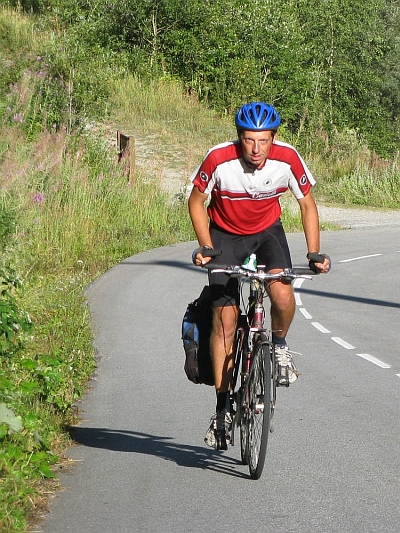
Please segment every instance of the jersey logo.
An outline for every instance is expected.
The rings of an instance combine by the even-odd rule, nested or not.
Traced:
[[[200,174],[200,179],[205,182],[208,182],[209,180],[209,178],[207,174],[203,171],[201,171]]]
[[[277,195],[277,191],[276,189],[271,191],[265,192],[256,192],[250,195],[254,199],[264,199],[273,197]]]
[[[301,186],[305,186],[306,185],[308,180],[307,179],[306,175],[303,174],[303,175],[300,179],[299,181]]]

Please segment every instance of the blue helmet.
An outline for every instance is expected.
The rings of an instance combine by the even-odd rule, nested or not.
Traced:
[[[235,121],[236,127],[242,129],[255,131],[272,130],[276,130],[280,124],[281,120],[279,114],[271,104],[267,104],[263,102],[252,102],[242,106],[236,114]]]

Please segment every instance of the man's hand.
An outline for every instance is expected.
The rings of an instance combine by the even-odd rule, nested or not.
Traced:
[[[194,265],[199,266],[203,266],[210,262],[213,258],[221,254],[221,250],[214,250],[212,247],[205,245],[194,250],[192,254],[192,261]]]
[[[328,273],[331,268],[331,260],[329,256],[325,254],[317,253],[313,253],[311,252],[307,254],[307,258],[309,261],[309,266],[312,271],[318,274],[321,273]]]

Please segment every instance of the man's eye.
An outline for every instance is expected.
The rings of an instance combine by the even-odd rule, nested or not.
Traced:
[[[256,141],[252,140],[254,139],[245,138],[244,140],[246,144],[250,145],[255,144]],[[267,145],[269,141],[268,139],[261,139],[257,141],[258,144],[263,145]]]

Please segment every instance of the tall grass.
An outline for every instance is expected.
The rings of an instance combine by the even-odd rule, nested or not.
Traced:
[[[317,184],[315,193],[319,201],[351,205],[367,206],[385,208],[400,209],[400,153],[395,154],[389,161],[379,158],[357,135],[354,130],[345,130],[340,132],[335,131],[329,136],[322,131],[317,131],[315,136],[299,137],[291,140],[299,147],[317,179]]]
[[[393,160],[378,166],[366,165],[361,165],[355,168],[351,173],[342,175],[335,180],[325,179],[321,180],[318,190],[319,195],[327,202],[339,203],[345,205],[373,206],[385,209],[400,209],[400,171],[399,156],[397,155]]]
[[[151,137],[151,148],[158,147],[159,153],[163,155],[163,163],[171,167],[185,168],[187,177],[211,146],[220,142],[235,139],[236,135],[232,117],[220,116],[214,111],[203,107],[194,98],[184,93],[178,81],[169,79],[145,82],[133,76],[114,80],[110,92],[115,96],[116,106],[113,111],[114,120],[118,128],[146,137]],[[283,127],[278,135],[280,139],[291,143],[299,150],[310,167],[317,180],[317,186],[314,192],[318,200],[349,205],[359,205],[399,209],[400,170],[399,153],[390,160],[380,159],[353,130],[335,131],[328,136],[323,130],[317,130],[314,135],[292,135]],[[296,221],[289,220],[291,211],[283,216],[288,218],[288,228],[299,228],[299,220],[296,215]]]
[[[0,21],[1,35],[7,42],[7,47],[17,53],[27,48],[32,51],[40,50],[45,42],[49,39],[49,34],[46,32],[37,31],[37,27],[35,24],[35,19],[31,16],[24,15],[21,9],[12,8],[4,4],[0,6]]]

